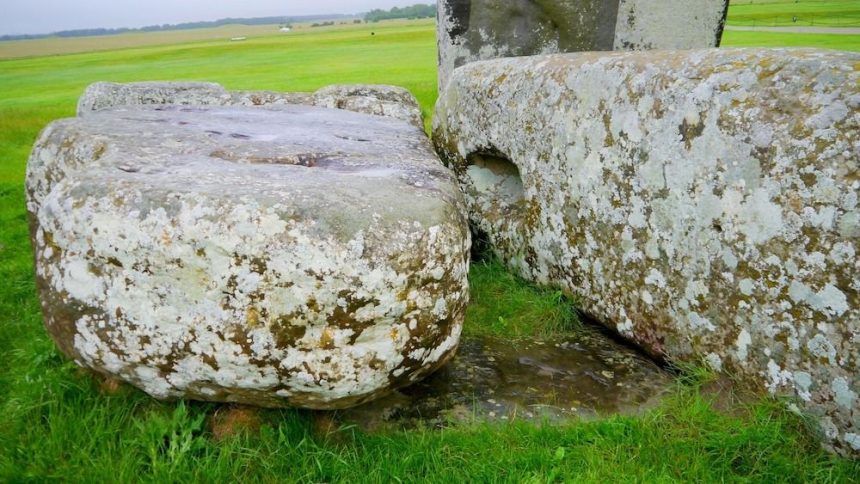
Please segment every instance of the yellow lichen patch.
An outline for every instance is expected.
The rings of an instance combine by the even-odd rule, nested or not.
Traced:
[[[334,333],[331,328],[326,327],[322,332],[319,344],[320,348],[329,350],[333,349],[335,345]]]
[[[603,120],[606,132],[606,135],[604,139],[604,146],[608,148],[613,146],[615,144],[615,140],[611,128],[611,115],[609,111],[604,110],[603,115]]]
[[[246,312],[246,323],[249,328],[253,329],[261,326],[261,320],[259,311],[254,307],[249,307]]]
[[[93,157],[94,161],[96,161],[100,159],[105,153],[107,148],[105,144],[103,143],[98,143],[94,148],[93,153]]]

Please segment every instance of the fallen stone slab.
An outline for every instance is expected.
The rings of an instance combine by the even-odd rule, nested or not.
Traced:
[[[28,165],[26,185],[36,272],[46,327],[62,351],[81,365],[119,378],[162,400],[181,398],[240,403],[269,407],[343,408],[365,402],[423,378],[446,362],[458,345],[468,294],[467,276],[470,239],[460,194],[452,174],[440,164],[423,130],[399,120],[318,107],[284,106],[276,110],[241,107],[164,105],[115,108],[52,123],[39,137]]]
[[[458,69],[438,103],[434,120],[434,142],[442,158],[457,171],[474,227],[486,233],[493,250],[517,273],[538,283],[556,285],[580,298],[583,309],[652,353],[681,361],[702,361],[772,394],[795,396],[804,409],[816,416],[829,443],[842,453],[860,452],[860,258],[860,213],[858,209],[860,137],[860,55],[833,51],[747,49],[556,55],[478,62]]]
[[[424,123],[419,103],[407,89],[395,86],[379,85],[335,85],[322,88],[314,93],[279,92],[273,91],[229,91],[219,84],[204,82],[185,82],[151,81],[147,82],[124,83],[99,82],[88,86],[78,102],[77,115],[83,117],[103,109],[122,106],[153,105],[244,106],[274,107],[288,105],[306,105],[342,109],[355,112],[390,117],[406,121],[423,129]]]
[[[728,0],[486,0],[440,0],[438,4],[439,88],[444,88],[454,68],[473,61],[515,56],[587,51],[707,48],[719,46],[728,7]]]
[[[676,380],[646,357],[598,332],[584,329],[573,334],[553,339],[508,341],[495,338],[464,338],[456,355],[451,362],[423,381],[397,391],[381,399],[341,412],[337,416],[343,424],[356,425],[368,431],[437,427],[480,420],[495,421],[565,422],[606,417],[612,415],[639,415],[657,405],[665,395],[671,394]]]

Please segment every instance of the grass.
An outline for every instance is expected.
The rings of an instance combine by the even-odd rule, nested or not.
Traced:
[[[473,262],[470,278],[472,289],[471,303],[467,311],[467,324],[464,330],[465,336],[487,336],[492,335],[515,339],[530,337],[544,338],[575,330],[580,324],[572,301],[568,300],[561,291],[539,288],[527,283],[508,272],[499,261],[492,259]]]
[[[860,35],[820,34],[806,34],[771,32],[738,31],[726,30],[723,37],[723,47],[811,47],[860,52]]]
[[[108,36],[69,37],[65,38],[55,37],[15,41],[0,41],[0,59],[6,59],[73,54],[157,46],[173,46],[177,44],[200,43],[207,42],[230,45],[233,37],[245,37],[250,39],[269,38],[291,39],[298,37],[310,36],[314,37],[321,33],[353,29],[352,20],[339,20],[335,26],[312,27],[310,23],[294,24],[290,33],[280,33],[278,24],[266,25],[224,25],[219,27],[157,32],[132,32]],[[386,28],[412,23],[401,20],[390,20],[375,24],[375,28]]]
[[[42,365],[41,395],[28,406],[5,416],[11,427],[0,435],[7,452],[0,456],[0,480],[20,481],[61,479],[86,482],[220,482],[244,481],[363,482],[602,482],[739,481],[762,482],[848,482],[857,475],[858,465],[836,459],[817,450],[804,432],[803,421],[774,404],[759,404],[742,417],[723,416],[691,385],[684,386],[661,408],[640,418],[618,417],[564,426],[514,423],[503,426],[477,425],[442,431],[425,430],[368,436],[347,428],[329,436],[316,431],[310,413],[292,410],[264,412],[261,432],[250,435],[239,434],[217,443],[210,439],[206,421],[216,406],[201,403],[159,404],[137,394],[110,397],[100,396],[90,378],[79,376],[66,364],[54,359]]]
[[[831,27],[860,27],[860,3],[855,0],[732,0],[727,21],[729,25],[748,26],[808,26]]]
[[[721,414],[699,390],[701,378],[686,379],[666,404],[640,417],[619,417],[562,426],[515,423],[500,426],[474,425],[439,431],[426,430],[370,435],[346,428],[330,436],[315,427],[315,414],[294,410],[264,411],[261,432],[216,441],[207,423],[218,405],[198,403],[158,403],[134,390],[107,391],[101,382],[62,358],[42,328],[34,283],[24,207],[23,176],[27,154],[39,130],[52,119],[73,115],[76,98],[87,84],[99,80],[125,81],[155,79],[213,80],[235,89],[311,90],[337,82],[380,82],[402,85],[414,91],[428,115],[435,99],[435,51],[433,23],[421,21],[310,31],[291,37],[261,37],[238,43],[203,41],[171,46],[152,46],[102,52],[0,61],[0,367],[0,482],[59,481],[306,481],[310,482],[469,481],[547,482],[666,481],[845,482],[860,476],[860,464],[824,454],[802,420],[774,402],[761,402],[736,415]],[[575,329],[576,321],[570,304],[555,291],[538,289],[511,276],[495,261],[476,263],[471,274],[474,298],[466,322],[470,335],[539,336]]]
[[[860,27],[860,2],[854,0],[732,0],[727,21],[729,26],[788,27]],[[727,47],[813,47],[860,52],[860,35],[813,33],[742,31],[727,29],[724,33],[722,46]]]
[[[278,25],[227,25],[211,28],[157,32],[130,32],[107,37],[103,36],[71,37],[65,38],[51,37],[39,39],[0,42],[0,59],[47,56],[112,50],[151,46],[175,45],[182,43],[213,41],[227,42],[234,37],[259,37],[277,32]]]

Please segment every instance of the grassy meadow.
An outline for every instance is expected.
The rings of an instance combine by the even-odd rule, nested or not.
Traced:
[[[108,36],[71,37],[65,38],[50,37],[39,39],[0,42],[0,59],[44,56],[113,50],[151,46],[183,44],[192,42],[223,41],[236,37],[256,37],[273,34],[279,26],[273,25],[226,25],[216,28],[194,29],[157,32],[132,32]]]
[[[860,52],[860,35],[828,34],[811,33],[807,34],[772,32],[742,31],[725,30],[722,47],[811,47],[849,51]]]
[[[728,20],[729,25],[750,26],[779,26],[860,27],[860,3],[855,0],[732,0]]]
[[[111,50],[35,57],[23,50],[17,55],[0,45],[0,56],[21,58],[0,60],[0,415],[0,482],[78,481],[83,482],[177,481],[344,482],[552,482],[569,481],[602,482],[740,481],[759,482],[848,482],[860,476],[860,463],[839,459],[822,451],[804,419],[789,412],[778,402],[761,401],[725,411],[702,389],[711,385],[711,376],[693,369],[682,374],[674,394],[664,404],[640,417],[617,417],[565,425],[489,424],[366,435],[353,428],[328,428],[325,415],[297,410],[262,411],[229,421],[230,432],[221,431],[221,418],[231,408],[202,403],[158,403],[135,390],[111,384],[76,368],[59,354],[42,327],[34,283],[24,204],[23,178],[27,156],[37,133],[51,120],[73,115],[77,98],[88,83],[102,80],[131,81],[164,79],[217,81],[229,88],[310,91],[331,83],[385,83],[406,86],[417,96],[428,119],[436,96],[436,46],[432,20],[299,30],[288,35],[259,34],[239,43],[219,38],[197,38],[164,45],[112,45],[113,38],[99,38],[94,42]],[[497,262],[477,261],[472,269],[473,301],[467,316],[467,332],[473,335],[538,336],[576,330],[576,318],[569,302],[554,291],[538,289],[508,274]],[[813,36],[728,32],[725,45],[813,45],[860,50],[858,39],[850,36]]]

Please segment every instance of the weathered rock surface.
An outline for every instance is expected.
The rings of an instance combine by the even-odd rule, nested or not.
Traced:
[[[457,347],[468,296],[467,277],[470,240],[459,190],[452,175],[441,165],[423,131],[399,120],[316,107],[286,106],[277,109],[172,106],[116,108],[52,123],[40,136],[27,167],[27,192],[37,275],[46,326],[62,351],[84,366],[118,377],[161,399],[185,398],[275,406],[341,408],[365,402],[422,378],[443,364]]]
[[[653,353],[681,360],[702,360],[774,394],[797,396],[805,409],[817,417],[828,440],[841,452],[860,452],[860,259],[860,213],[858,209],[860,136],[860,55],[831,51],[751,49],[560,55],[478,62],[458,69],[439,101],[434,120],[434,140],[438,151],[457,172],[474,226],[487,233],[496,253],[522,276],[541,283],[558,285],[581,298],[584,309]]]
[[[439,87],[443,90],[454,68],[469,62],[503,57],[586,51],[705,48],[719,46],[728,5],[726,0],[442,0],[438,3]]]
[[[391,427],[398,428],[441,426],[462,421],[487,420],[524,420],[538,423],[549,420],[558,422],[599,417],[615,414],[639,414],[660,402],[662,396],[671,390],[675,380],[649,359],[599,333],[583,330],[574,334],[552,340],[506,341],[490,338],[464,338],[457,354],[451,362],[428,378],[376,401],[337,413],[343,423],[358,425],[367,430],[383,430]]]
[[[355,112],[390,117],[406,121],[423,129],[423,118],[419,104],[409,91],[401,87],[382,85],[339,85],[327,86],[313,93],[276,92],[272,91],[228,91],[219,84],[200,82],[175,82],[155,81],[122,84],[106,82],[94,83],[87,88],[79,100],[77,111],[79,118],[106,108],[123,106],[172,104],[179,105],[222,106],[261,106],[307,105],[341,109]]]
[[[406,121],[423,129],[424,123],[420,106],[416,98],[407,90],[398,86],[375,85],[335,85],[321,88],[313,94],[313,104],[317,106],[340,109],[396,118]]]

